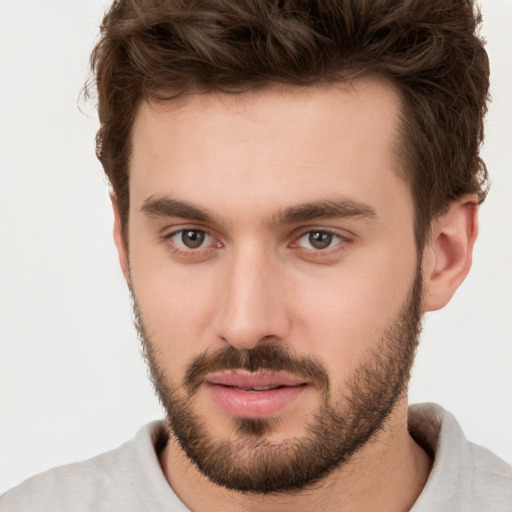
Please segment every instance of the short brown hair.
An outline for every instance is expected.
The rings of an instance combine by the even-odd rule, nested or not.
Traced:
[[[115,0],[103,20],[100,39],[90,58],[98,94],[98,111],[101,125],[97,135],[97,153],[117,197],[123,226],[127,226],[129,206],[128,174],[133,122],[143,100],[170,100],[191,91],[237,93],[275,83],[304,86],[339,82],[368,74],[384,75],[394,83],[402,98],[401,153],[405,178],[410,185],[415,205],[415,226],[417,247],[422,247],[432,219],[447,209],[450,202],[470,193],[476,193],[482,202],[487,192],[487,171],[479,155],[488,96],[489,68],[483,41],[477,33],[481,18],[478,8],[466,0]]]

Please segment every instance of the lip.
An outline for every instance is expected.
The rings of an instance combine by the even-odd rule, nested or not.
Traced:
[[[282,373],[275,373],[235,371],[227,371],[209,375],[205,382],[206,388],[214,402],[229,416],[241,418],[263,418],[275,416],[294,402],[308,387],[308,383],[296,377]],[[257,389],[259,388],[271,388],[269,389]]]

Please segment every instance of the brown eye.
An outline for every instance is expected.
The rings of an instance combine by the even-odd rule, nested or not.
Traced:
[[[206,235],[204,231],[196,230],[183,230],[181,233],[181,241],[184,246],[191,249],[195,249],[200,247],[205,241]]]
[[[313,231],[308,234],[308,241],[312,248],[320,250],[327,248],[330,246],[333,240],[333,234],[328,232],[318,231]]]

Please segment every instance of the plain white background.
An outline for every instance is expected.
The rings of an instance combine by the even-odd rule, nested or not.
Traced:
[[[148,381],[132,324],[130,302],[111,239],[112,216],[101,168],[94,155],[94,135],[98,125],[92,105],[81,114],[77,106],[79,92],[87,73],[87,62],[107,0],[0,0],[0,493],[33,474],[53,466],[86,458],[114,447],[131,438],[142,424],[162,415]],[[493,100],[487,121],[487,142],[483,152],[492,176],[492,190],[481,212],[481,234],[476,247],[473,270],[449,306],[427,318],[411,386],[411,401],[434,401],[453,411],[470,439],[487,447],[512,463],[512,269],[512,172],[511,38],[512,8],[511,0],[483,0],[484,29],[492,64]]]

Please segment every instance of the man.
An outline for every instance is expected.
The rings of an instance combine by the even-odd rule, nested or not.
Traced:
[[[95,459],[42,474],[6,494],[0,503],[4,510],[509,510],[512,503],[512,469],[490,453],[466,441],[452,415],[435,406],[407,407],[407,385],[424,313],[445,306],[468,272],[477,231],[477,206],[485,197],[486,170],[478,155],[488,84],[487,57],[475,32],[478,19],[472,7],[463,1],[411,2],[215,2],[139,1],[117,1],[104,19],[101,39],[92,56],[99,96],[98,155],[111,182],[115,222],[114,235],[121,265],[133,298],[138,328],[157,393],[167,413],[167,422],[146,426],[131,443]]]

